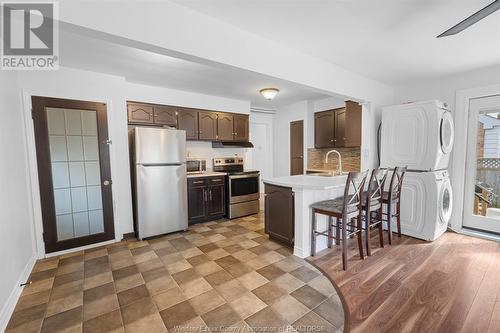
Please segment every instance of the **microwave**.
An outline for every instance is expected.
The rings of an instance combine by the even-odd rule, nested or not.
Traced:
[[[186,162],[187,172],[190,173],[202,172],[206,171],[206,160],[204,159],[187,159]]]

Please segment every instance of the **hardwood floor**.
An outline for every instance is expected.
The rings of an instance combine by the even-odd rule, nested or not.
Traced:
[[[434,242],[426,242],[408,237],[394,237],[393,245],[379,248],[376,233],[372,234],[372,256],[360,260],[355,239],[349,242],[349,266],[347,271],[342,270],[340,249],[325,250],[309,260],[330,277],[337,285],[342,295],[345,309],[348,316],[344,331],[361,332],[500,332],[500,243],[480,239],[448,232]]]

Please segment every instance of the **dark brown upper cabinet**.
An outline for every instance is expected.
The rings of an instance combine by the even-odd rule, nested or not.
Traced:
[[[329,110],[325,111],[317,112],[314,114],[315,136],[315,148],[325,148],[334,147],[335,143],[334,122],[334,117],[335,115],[334,110]]]
[[[154,124],[169,125],[167,126],[177,127],[177,108],[172,106],[155,106],[153,107],[154,119]]]
[[[199,119],[199,140],[218,140],[217,133],[217,113],[209,111],[198,111]]]
[[[181,109],[178,113],[178,124],[177,129],[186,131],[186,140],[198,140],[199,136],[198,129],[198,111],[191,109]]]
[[[333,146],[338,147],[345,147],[345,143],[346,121],[346,112],[345,108],[340,108],[342,109],[336,109],[334,112],[335,121],[334,119],[335,127],[334,134],[335,138],[334,141],[335,145]]]
[[[345,101],[346,106],[344,107],[326,111],[316,112],[314,116],[315,132],[315,148],[330,148],[353,147],[359,147],[361,144],[362,118],[361,106],[357,103],[352,101]]]
[[[232,141],[233,139],[234,134],[233,123],[234,123],[233,118],[234,118],[233,114],[227,113],[219,113],[217,122],[218,126],[218,140],[225,141]]]
[[[234,140],[244,142],[249,141],[249,115],[234,114]]]
[[[129,123],[136,124],[144,124],[148,123],[152,124],[154,117],[153,112],[153,108],[151,105],[134,103],[128,103],[127,107],[128,111],[128,115]]]
[[[352,101],[346,101],[346,120],[345,143],[345,147],[361,147],[362,125],[362,106],[356,102]]]

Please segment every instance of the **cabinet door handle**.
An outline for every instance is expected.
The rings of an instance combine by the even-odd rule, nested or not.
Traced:
[[[203,184],[204,181],[194,181],[193,184]]]
[[[206,203],[207,200],[207,190],[204,190],[204,199]]]
[[[209,200],[212,201],[212,192],[210,188],[209,193]]]

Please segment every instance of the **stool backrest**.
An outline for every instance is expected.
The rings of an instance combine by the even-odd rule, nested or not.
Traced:
[[[376,168],[378,169],[373,169],[368,183],[366,201],[366,205],[370,205],[371,202],[376,202],[381,200],[383,194],[385,182],[387,178],[388,173],[388,169]]]
[[[404,174],[406,173],[407,169],[407,167],[396,167],[393,172],[390,183],[389,190],[389,198],[391,199],[394,197],[400,198],[401,191]]]
[[[363,172],[349,172],[344,193],[343,211],[347,212],[351,210],[347,208],[356,207],[360,207],[361,202],[362,198],[362,194],[365,184],[368,173],[368,170]]]

